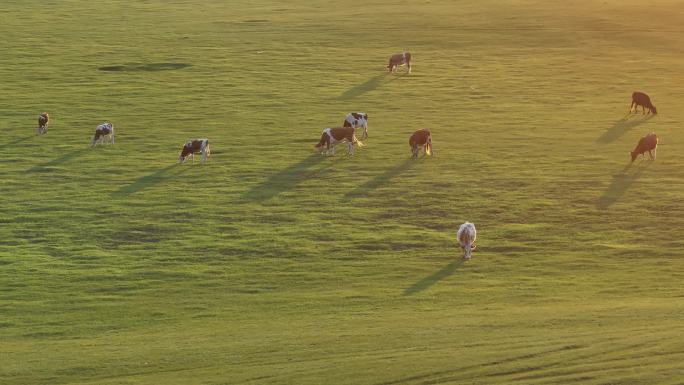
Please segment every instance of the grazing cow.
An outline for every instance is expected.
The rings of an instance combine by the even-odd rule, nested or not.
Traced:
[[[368,135],[368,117],[367,113],[359,112],[353,112],[348,114],[343,124],[343,127],[348,127],[357,128],[362,127],[364,131],[363,130],[362,138],[363,140],[367,139]]]
[[[179,162],[184,163],[188,156],[192,157],[192,162],[194,165],[194,153],[201,153],[202,157],[201,159],[201,163],[205,163],[210,154],[210,150],[208,142],[208,139],[204,139],[193,139],[186,142],[182,149],[181,153],[179,157]]]
[[[39,126],[37,131],[38,135],[41,135],[46,133],[48,128],[49,120],[49,116],[47,112],[45,112],[38,116],[38,122]]]
[[[403,53],[398,53],[391,56],[389,60],[389,63],[387,67],[389,72],[396,72],[397,68],[406,64],[408,69],[408,73],[411,74],[411,54],[408,52],[401,52]]]
[[[642,106],[642,114],[646,114],[646,109],[648,109],[649,113],[657,114],[657,109],[652,103],[649,96],[642,92],[633,92],[632,97],[632,102],[630,106],[630,113],[637,113],[638,106]]]
[[[356,138],[354,133],[355,131],[353,127],[337,127],[335,128],[326,128],[323,132],[319,142],[315,147],[317,151],[327,155],[335,154],[335,146],[346,141],[348,148],[348,155],[354,155],[354,143],[361,147],[364,145]]]
[[[474,243],[476,240],[476,229],[474,224],[469,222],[464,222],[459,228],[457,232],[457,238],[459,242],[460,246],[464,251],[464,256],[463,258],[467,260],[471,258],[472,251],[476,249],[476,245]]]
[[[637,156],[643,154],[648,151],[651,159],[655,161],[657,153],[658,136],[654,133],[650,133],[640,139],[634,151],[630,151],[631,158],[631,162],[634,162]]]
[[[94,136],[91,143],[91,146],[95,146],[98,143],[103,143],[108,140],[111,144],[115,144],[114,129],[111,123],[106,122],[97,126],[95,132]]]
[[[413,158],[417,158],[421,148],[423,148],[425,155],[432,155],[432,145],[431,134],[429,129],[419,129],[413,133],[409,140],[409,144],[411,148]]]

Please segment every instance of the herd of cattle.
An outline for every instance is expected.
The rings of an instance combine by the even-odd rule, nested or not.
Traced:
[[[344,120],[342,127],[326,128],[323,132],[319,141],[314,147],[323,155],[334,155],[337,144],[347,143],[347,155],[354,155],[354,145],[362,148],[363,144],[356,136],[356,130],[362,130],[361,138],[365,140],[368,136],[368,114],[364,112],[350,112]],[[183,146],[178,161],[183,164],[189,156],[194,164],[194,154],[201,154],[201,163],[206,162],[210,154],[209,140],[205,138],[188,140]],[[424,155],[432,155],[432,137],[429,129],[424,128],[416,131],[409,137],[409,144],[413,158],[417,158],[422,148]],[[457,238],[464,253],[464,259],[470,259],[472,251],[475,250],[476,230],[473,223],[466,222],[459,227]],[[652,160],[656,159],[658,136],[654,133],[650,133],[640,139],[635,149],[631,153],[631,163],[639,156],[648,152]],[[642,114],[657,114],[657,109],[652,103],[649,96],[642,92],[633,92],[629,113],[638,113],[638,107],[642,106]],[[114,126],[110,123],[106,122],[97,126],[90,146],[107,142],[114,145]],[[391,55],[387,69],[394,74],[399,66],[407,65],[408,73],[411,73],[411,55],[408,51]],[[42,135],[47,132],[49,121],[49,114],[45,112],[38,117],[38,135]]]

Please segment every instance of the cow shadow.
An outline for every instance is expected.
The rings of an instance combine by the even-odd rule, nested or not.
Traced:
[[[67,162],[77,158],[90,151],[90,147],[86,148],[83,148],[72,151],[65,154],[57,158],[52,160],[35,166],[29,170],[29,172],[44,171],[50,167],[53,167]]]
[[[389,169],[365,183],[357,187],[345,195],[344,198],[347,201],[367,195],[370,192],[388,183],[392,179],[411,168],[416,161],[415,159],[410,158]]]
[[[409,296],[423,291],[427,289],[440,281],[449,277],[455,273],[464,263],[466,261],[463,259],[459,259],[451,262],[438,271],[422,279],[405,290],[404,293],[405,296]]]
[[[627,165],[619,174],[613,175],[613,180],[610,185],[599,199],[596,206],[600,209],[607,209],[621,198],[628,190],[632,184],[640,178],[643,173],[653,162],[649,160],[644,160],[635,166],[634,165],[635,170],[632,174],[628,173],[633,164]]]
[[[315,174],[318,170],[310,170],[315,166],[321,163],[325,157],[318,153],[310,155],[302,160],[283,169],[270,176],[263,182],[259,184],[242,194],[242,199],[250,201],[266,201],[276,196],[285,191],[292,189],[298,184]]]
[[[153,186],[177,176],[187,171],[191,166],[184,167],[179,163],[175,163],[166,167],[139,178],[127,185],[121,187],[110,195],[114,197],[121,197],[128,196]]]
[[[338,100],[348,100],[353,99],[362,95],[377,88],[382,85],[391,82],[397,78],[388,76],[388,73],[382,73],[374,76],[365,81],[365,82],[355,86],[344,92],[344,93],[337,97]]]
[[[617,140],[633,128],[642,124],[652,119],[654,115],[649,115],[644,118],[639,119],[629,120],[630,115],[629,113],[617,121],[598,138],[595,142],[606,144],[611,143]]]
[[[22,137],[1,145],[0,146],[5,148],[14,146],[22,143],[31,139],[32,138],[36,137],[38,135],[30,135],[28,136]]]

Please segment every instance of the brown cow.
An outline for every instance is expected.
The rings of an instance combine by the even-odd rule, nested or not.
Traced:
[[[211,151],[209,146],[208,139],[204,138],[202,139],[192,139],[187,141],[184,145],[182,149],[181,153],[179,157],[179,162],[184,163],[188,157],[192,157],[192,164],[194,164],[194,156],[196,152],[202,155],[201,159],[201,163],[205,163],[210,155]]]
[[[421,148],[423,148],[425,155],[432,155],[432,147],[431,132],[427,129],[419,129],[413,133],[409,140],[409,144],[411,148],[413,158],[417,158]]]
[[[333,156],[335,152],[335,146],[338,144],[346,141],[348,148],[348,155],[354,155],[354,143],[361,147],[364,145],[355,136],[355,131],[354,127],[337,127],[335,128],[326,128],[323,132],[318,144],[315,146],[316,150],[321,152],[321,154],[330,155],[331,151]]]
[[[654,133],[650,133],[640,139],[634,151],[630,151],[631,158],[631,162],[635,162],[634,161],[638,155],[642,155],[648,151],[651,159],[655,161],[657,153],[658,136]]]
[[[49,121],[49,116],[47,112],[45,112],[40,115],[39,114],[38,120],[39,126],[37,131],[38,135],[44,134],[47,132]]]
[[[632,97],[632,102],[630,106],[630,113],[637,113],[638,106],[642,106],[642,114],[645,114],[647,108],[649,111],[649,113],[657,114],[657,109],[652,103],[649,96],[642,92],[633,92]]]
[[[406,64],[408,69],[408,73],[411,74],[411,54],[408,52],[401,52],[403,53],[398,53],[391,56],[389,60],[389,63],[387,67],[389,72],[396,72],[397,68]]]

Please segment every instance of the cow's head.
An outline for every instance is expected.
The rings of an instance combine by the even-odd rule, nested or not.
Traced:
[[[632,151],[630,152],[631,162],[634,162],[636,158],[639,154],[636,151]]]
[[[650,109],[653,114],[657,114],[657,110],[655,106],[651,104]]]

